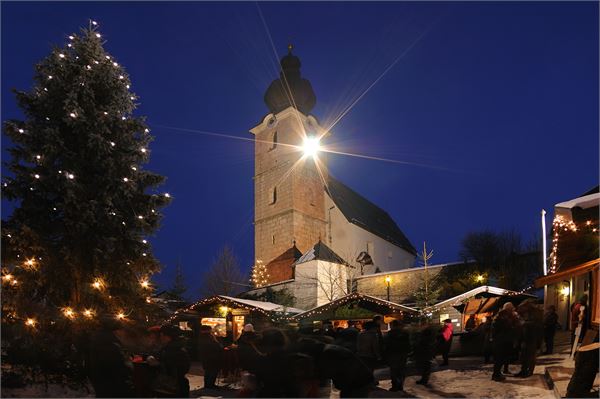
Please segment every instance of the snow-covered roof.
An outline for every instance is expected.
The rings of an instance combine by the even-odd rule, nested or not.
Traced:
[[[305,311],[297,308],[290,307],[286,307],[282,305],[269,302],[237,298],[221,295],[217,296],[231,301],[262,309],[269,312],[281,312],[285,311],[287,313],[301,313]]]
[[[298,259],[294,264],[295,265],[301,264],[307,262],[314,260],[320,260],[332,263],[343,264],[347,263],[338,255],[331,249],[320,240],[315,245]]]
[[[347,303],[355,301],[364,301],[386,307],[393,310],[402,312],[417,313],[416,309],[372,296],[362,293],[354,292],[323,305],[314,308],[293,316],[294,319],[298,320],[315,315],[336,307],[345,305]]]
[[[554,206],[557,208],[564,208],[571,209],[575,207],[579,207],[580,208],[585,209],[600,205],[600,193],[594,193],[580,197],[570,200],[559,203]]]
[[[464,300],[475,296],[482,293],[488,293],[494,295],[500,296],[509,295],[518,295],[518,294],[535,298],[535,296],[533,295],[521,293],[521,294],[515,291],[505,289],[491,286],[480,286],[464,293],[451,298],[447,299],[427,308],[428,309],[441,308],[451,306],[456,306],[462,304]]]

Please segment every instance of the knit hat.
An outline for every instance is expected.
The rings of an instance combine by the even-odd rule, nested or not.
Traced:
[[[254,332],[254,328],[252,324],[246,324],[243,329],[244,332]]]

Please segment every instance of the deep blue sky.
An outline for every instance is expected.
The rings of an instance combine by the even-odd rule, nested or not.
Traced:
[[[302,74],[311,81],[319,101],[313,113],[322,121],[330,120],[377,78],[396,58],[415,44],[335,127],[331,140],[351,152],[422,163],[445,169],[433,169],[338,156],[330,157],[331,173],[389,212],[417,248],[426,239],[437,263],[457,260],[461,239],[469,230],[517,228],[527,241],[539,233],[539,213],[598,184],[599,145],[598,134],[598,3],[428,3],[266,3],[259,4],[280,58],[291,40],[303,64]],[[142,101],[137,113],[146,115],[155,135],[150,168],[169,177],[164,189],[174,194],[174,202],[166,209],[163,227],[152,241],[155,253],[166,267],[156,280],[162,286],[170,285],[178,257],[184,265],[191,298],[197,297],[201,274],[224,244],[230,243],[245,269],[253,262],[253,143],[174,131],[160,125],[224,133],[250,138],[248,131],[268,112],[261,98],[268,85],[277,75],[276,58],[255,3],[72,3],[2,3],[2,120],[20,116],[10,88],[31,88],[34,63],[46,55],[53,44],[63,45],[66,37],[92,18],[98,21],[108,49],[127,70]],[[3,203],[3,218],[11,212],[11,205]],[[9,144],[3,135],[3,149]]]

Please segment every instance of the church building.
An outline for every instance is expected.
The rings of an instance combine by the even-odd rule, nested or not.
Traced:
[[[268,284],[290,283],[302,279],[300,271],[304,268],[313,268],[304,274],[309,279],[300,284],[296,283],[293,290],[311,291],[308,286],[323,285],[323,275],[333,273],[346,284],[348,273],[361,275],[410,268],[415,264],[416,249],[388,213],[331,175],[327,167],[327,153],[323,151],[311,156],[302,151],[305,140],[320,140],[320,144],[326,147],[328,134],[311,113],[316,103],[316,96],[310,82],[301,76],[299,58],[292,54],[291,45],[288,54],[281,59],[280,77],[271,83],[263,97],[269,112],[258,125],[249,130],[255,136],[255,259],[265,264],[269,275]],[[323,297],[319,302],[332,299]]]

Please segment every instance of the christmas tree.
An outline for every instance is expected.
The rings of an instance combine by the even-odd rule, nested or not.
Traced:
[[[89,27],[69,36],[65,48],[56,48],[35,67],[34,88],[28,92],[16,91],[17,102],[24,114],[24,120],[9,120],[4,123],[4,131],[14,144],[9,150],[10,158],[5,164],[9,172],[4,176],[3,195],[16,203],[16,209],[2,224],[3,324],[20,325],[39,334],[50,329],[59,334],[92,325],[99,317],[144,318],[144,309],[151,306],[146,299],[151,290],[149,277],[160,268],[145,237],[157,231],[161,217],[160,209],[171,201],[169,194],[155,192],[156,187],[164,181],[163,177],[144,169],[149,157],[150,132],[143,118],[133,115],[138,98],[132,91],[129,76],[115,58],[104,50],[104,42],[95,22],[91,21]]]
[[[185,278],[181,264],[181,260],[177,264],[174,277],[173,284],[169,292],[180,300],[184,300],[184,295],[187,291],[187,287],[185,283]]]
[[[268,284],[269,275],[266,266],[261,260],[257,260],[255,265],[252,267],[252,271],[250,280],[254,288],[259,288],[264,286]]]

